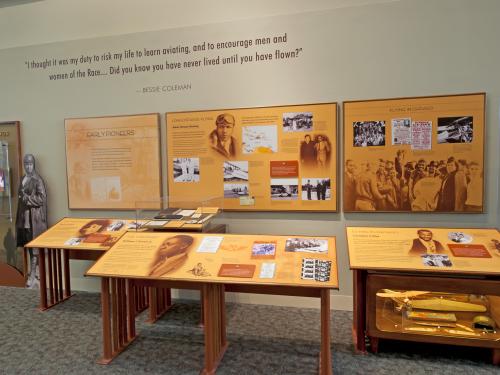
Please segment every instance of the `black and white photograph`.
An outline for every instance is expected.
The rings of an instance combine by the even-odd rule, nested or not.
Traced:
[[[302,178],[302,187],[301,200],[331,200],[331,184],[329,178]]]
[[[248,182],[248,161],[225,161],[223,165],[224,182]]]
[[[76,246],[81,244],[83,240],[83,238],[79,237],[73,237],[65,241],[64,245],[71,246]]]
[[[125,221],[121,220],[114,220],[106,229],[106,231],[118,231],[118,230],[122,229],[125,224]]]
[[[291,112],[289,113],[283,113],[283,132],[293,132],[308,131],[312,131],[313,127],[313,116],[312,112]]]
[[[386,129],[385,121],[358,121],[353,123],[353,147],[385,146],[385,136],[386,138],[385,127]]]
[[[463,232],[449,232],[448,235],[448,239],[456,243],[462,243],[464,244],[471,243],[473,239],[472,236],[467,234]]]
[[[128,222],[127,227],[127,229],[131,230],[135,230],[139,229],[148,222],[144,220],[136,220],[134,221]]]
[[[173,168],[174,182],[199,182],[200,178],[200,167],[199,158],[173,158]]]
[[[436,267],[451,267],[452,263],[448,256],[449,255],[447,255],[425,254],[427,255],[421,255],[422,261],[425,266]]]
[[[463,117],[450,117],[438,118],[437,138],[439,144],[446,143],[471,143],[473,140],[473,116],[465,116]]]
[[[264,125],[244,126],[242,129],[242,135],[243,143],[242,145],[244,154],[261,153],[274,153],[278,152],[278,143],[277,126],[272,124],[270,125]]]
[[[298,252],[319,253],[326,254],[328,251],[328,241],[324,239],[308,238],[287,238],[285,246],[285,252]]]
[[[249,191],[248,184],[236,183],[225,183],[224,186],[224,198],[238,198],[242,197],[247,196],[249,195]]]
[[[271,200],[298,200],[298,178],[276,178],[271,180]]]

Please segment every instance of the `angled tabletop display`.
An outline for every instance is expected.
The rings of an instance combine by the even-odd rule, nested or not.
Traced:
[[[88,270],[87,275],[102,277],[103,344],[104,355],[100,363],[108,363],[136,337],[133,315],[135,297],[133,291],[137,285],[172,287],[183,289],[197,289],[202,291],[205,338],[205,362],[202,374],[214,373],[227,347],[224,296],[225,291],[304,296],[321,298],[321,319],[322,333],[320,363],[320,374],[331,374],[331,360],[329,330],[329,319],[330,307],[329,294],[332,289],[338,289],[338,280],[335,241],[335,237],[322,237],[247,235],[148,232],[128,232],[102,257]]]
[[[379,338],[439,343],[490,348],[493,355],[493,363],[500,365],[500,233],[494,229],[464,228],[432,228],[426,227],[410,228],[347,227],[350,266],[354,273],[354,331],[357,350],[365,351],[365,335],[369,338],[372,351],[377,351]]]
[[[40,255],[40,309],[45,310],[65,300],[71,296],[70,274],[69,259],[96,260],[106,251],[128,230],[134,226],[134,220],[99,218],[64,218],[27,244],[24,248],[37,248]]]

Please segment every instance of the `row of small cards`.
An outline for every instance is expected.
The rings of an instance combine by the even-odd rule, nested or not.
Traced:
[[[332,261],[323,260],[308,258],[304,258],[302,261],[301,279],[306,280],[313,280],[317,281],[326,282],[330,280],[330,276]]]

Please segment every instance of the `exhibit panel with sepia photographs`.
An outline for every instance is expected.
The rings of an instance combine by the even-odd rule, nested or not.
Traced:
[[[149,200],[156,203],[150,209],[157,209],[161,208],[158,204],[161,193],[161,178],[159,118],[159,113],[147,114],[86,118],[65,119],[66,149],[69,209],[135,209],[137,201]]]
[[[484,208],[484,149],[485,127],[485,93],[358,101],[343,102],[344,143],[343,207],[345,212],[413,212],[482,213]]]
[[[181,195],[196,197],[201,201],[210,196],[223,196],[224,210],[243,211],[317,211],[332,212],[337,210],[337,103],[303,105],[166,113],[167,135],[168,195],[173,199]]]

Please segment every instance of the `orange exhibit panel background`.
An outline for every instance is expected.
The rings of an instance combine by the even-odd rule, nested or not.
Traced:
[[[138,201],[151,201],[154,209],[160,209],[161,180],[159,120],[159,114],[145,114],[141,115],[65,119],[67,171],[69,209],[135,209]]]
[[[456,95],[343,102],[344,128],[344,183],[343,206],[345,212],[460,212],[479,213],[483,211],[485,114],[485,93]]]
[[[336,103],[304,105],[166,113],[168,169],[168,186],[169,198],[176,199],[179,195],[189,196],[195,203],[215,197],[221,197],[223,210],[252,211],[337,211],[337,107]]]

